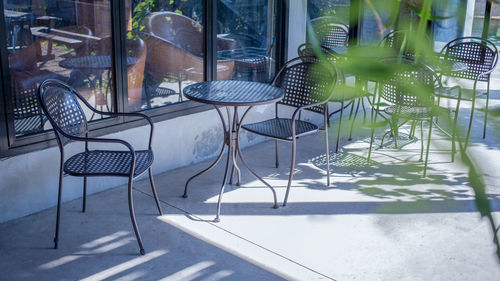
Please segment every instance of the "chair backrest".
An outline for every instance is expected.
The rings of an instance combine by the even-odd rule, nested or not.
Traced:
[[[381,83],[381,95],[385,100],[398,106],[417,107],[428,107],[433,104],[434,96],[434,89],[439,80],[437,74],[430,68],[423,64],[416,63],[412,60],[406,59],[400,61],[396,59],[387,60],[387,63],[392,63],[399,64],[398,70],[394,72],[392,76]]]
[[[324,16],[311,20],[311,25],[314,31],[321,46],[328,48],[331,48],[335,46],[343,46],[347,45],[349,36],[348,35],[348,26],[340,22],[336,18],[328,16]]]
[[[319,63],[316,57],[297,57],[287,62],[276,75],[272,83],[274,85],[285,89],[285,98],[278,103],[294,107],[298,107],[320,102],[327,102],[333,94],[333,90],[337,81],[337,71],[329,64]],[[319,106],[307,109],[319,113],[323,113],[324,108]]]
[[[408,57],[414,57],[415,55],[414,42],[411,42],[411,35],[409,31],[405,30],[395,30],[386,34],[378,45],[382,47],[394,49],[396,53],[402,53],[403,56]],[[426,42],[431,47],[431,41],[428,36],[425,36]]]
[[[61,144],[64,144],[70,140],[66,138],[66,136],[83,137],[88,131],[88,126],[85,114],[78,100],[82,101],[88,106],[89,106],[83,98],[70,86],[60,81],[53,79],[49,79],[41,83],[39,88],[38,95],[42,109],[56,132],[56,134]]]
[[[459,78],[482,81],[484,82],[489,81],[490,75],[496,66],[498,59],[498,51],[495,45],[490,41],[483,38],[475,37],[461,37],[453,40],[447,43],[443,48],[441,52],[445,59],[452,61],[458,61],[467,64],[467,71],[455,72],[446,75]]]
[[[145,25],[148,32],[154,35],[174,43],[184,49],[197,56],[203,56],[203,29],[200,24],[188,17],[172,12],[164,11],[166,12],[154,12],[145,18]]]
[[[299,57],[317,57],[316,53],[312,44],[310,43],[304,43],[298,46],[297,52]],[[339,58],[337,54],[333,51],[330,49],[320,45],[320,49],[323,54],[326,58],[327,60],[331,61],[335,61]]]

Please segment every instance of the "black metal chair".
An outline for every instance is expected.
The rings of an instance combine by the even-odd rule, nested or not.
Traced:
[[[337,69],[338,81],[339,85],[344,85],[344,91],[336,91],[334,95],[331,96],[330,102],[340,104],[340,109],[329,113],[328,120],[335,114],[340,113],[337,136],[335,152],[337,153],[339,149],[340,141],[340,135],[344,110],[352,104],[353,106],[356,99],[358,99],[358,105],[355,116],[352,121],[349,139],[350,141],[352,137],[352,133],[357,113],[361,99],[364,95],[352,95],[354,88],[350,89],[346,85],[346,79],[343,72],[342,72]],[[312,57],[316,59],[317,55],[312,44],[310,43],[304,43],[299,46],[297,52],[300,57],[308,58]],[[324,59],[334,64],[339,58],[338,54],[330,49],[320,45],[320,50],[324,56]],[[351,109],[351,117],[352,115],[353,109]],[[345,92],[349,89],[348,93]]]
[[[386,34],[382,39],[379,44],[380,47],[382,47],[394,49],[395,54],[402,54],[403,57],[408,58],[415,58],[415,45],[417,42],[410,41],[416,36],[413,36],[411,32],[407,30],[395,30]],[[426,34],[425,38],[425,42],[422,42],[430,46],[432,46],[430,38]]]
[[[152,149],[153,123],[151,119],[145,115],[138,113],[124,113],[102,112],[95,109],[78,93],[70,86],[60,81],[54,79],[50,79],[43,82],[39,88],[39,98],[41,107],[54,129],[60,152],[60,160],[59,185],[56,226],[54,242],[54,248],[58,247],[62,188],[63,184],[63,173],[84,178],[82,213],[86,208],[86,195],[87,177],[98,176],[107,176],[128,177],[128,199],[130,216],[141,254],[145,253],[134,213],[132,193],[132,185],[133,179],[148,171],[152,190],[160,216],[162,212],[155,187],[151,168],[154,158]],[[113,116],[128,116],[144,118],[150,125],[149,145],[147,150],[136,150],[127,142],[121,139],[99,138],[88,138],[88,128],[86,116],[79,102],[83,103],[86,107],[97,114]],[[70,141],[84,142],[86,151],[76,154],[65,161],[64,147]],[[106,143],[125,146],[126,150],[89,150],[89,143]]]
[[[386,132],[383,137],[380,146],[382,148],[384,138],[388,133],[392,133],[394,137],[394,144],[397,149],[398,131],[397,129],[409,121],[415,121],[420,122],[421,132],[421,152],[419,161],[423,161],[424,143],[423,122],[429,121],[429,129],[423,175],[425,178],[426,174],[433,121],[434,116],[437,115],[435,99],[434,93],[435,89],[440,87],[440,80],[433,70],[425,65],[417,63],[410,59],[389,59],[386,63],[397,63],[401,68],[389,78],[384,81],[379,81],[379,93],[373,121],[375,123],[377,118],[378,112],[383,112],[389,116],[390,131]],[[374,137],[375,126],[373,125],[371,130],[371,137],[370,146],[368,154],[368,162],[370,160]],[[380,107],[382,97],[388,105],[382,111]],[[411,130],[415,129],[412,126]]]
[[[310,23],[321,46],[328,48],[332,48],[335,46],[344,46],[348,44],[349,35],[348,34],[348,26],[340,22],[334,17],[324,16],[313,19]]]
[[[476,90],[478,82],[487,82],[486,99],[483,135],[485,139],[488,112],[490,85],[490,78],[491,74],[495,68],[498,61],[498,49],[492,42],[483,38],[475,37],[463,37],[452,40],[445,45],[441,51],[443,58],[449,61],[465,63],[467,66],[467,71],[452,72],[446,73],[446,76],[470,80],[474,81],[472,92],[462,91],[453,91],[455,87],[445,87],[435,93],[440,98],[456,99],[458,104],[463,100],[472,102],[471,113],[467,132],[464,147],[467,147],[470,135],[475,107],[475,103],[477,96]],[[455,121],[458,115],[458,105],[455,114]]]
[[[279,166],[278,147],[278,141],[286,141],[292,143],[292,157],[289,178],[283,206],[286,206],[294,171],[296,148],[296,140],[300,137],[318,132],[321,129],[315,124],[301,120],[301,111],[307,110],[324,115],[325,141],[327,165],[327,185],[330,185],[329,153],[328,138],[328,102],[333,93],[334,88],[337,80],[337,73],[330,65],[317,63],[317,59],[313,58],[298,57],[287,62],[274,78],[271,84],[285,89],[285,95],[284,99],[275,105],[275,118],[255,123],[242,125],[242,128],[250,132],[270,138],[275,139],[275,151],[276,153],[275,164],[277,168]],[[295,108],[291,118],[285,118],[279,117],[278,110],[278,104],[286,105]]]

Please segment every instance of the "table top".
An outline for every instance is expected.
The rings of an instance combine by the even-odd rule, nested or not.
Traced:
[[[183,90],[184,94],[188,99],[207,104],[227,106],[247,106],[265,104],[277,102],[284,98],[284,90],[278,87],[263,83],[247,81],[227,80],[221,80],[217,81],[210,81],[193,84],[188,86]]]
[[[81,56],[83,57],[70,58],[59,62],[59,65],[64,68],[71,69],[108,69],[112,68],[112,61],[110,56]],[[137,63],[137,59],[132,57],[127,57],[127,66],[133,65]]]

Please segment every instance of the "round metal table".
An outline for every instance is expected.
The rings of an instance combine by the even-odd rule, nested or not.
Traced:
[[[111,56],[107,55],[102,56],[84,56],[66,59],[59,62],[60,66],[67,69],[101,69],[99,70],[111,69],[113,66]],[[127,57],[127,66],[133,65],[137,63],[137,58]]]
[[[220,210],[222,197],[228,176],[231,185],[234,174],[235,169],[238,177],[236,185],[240,186],[241,172],[236,161],[239,155],[241,162],[252,175],[270,188],[273,194],[274,202],[274,208],[278,208],[276,193],[273,187],[265,181],[252,170],[248,166],[243,158],[239,145],[239,134],[242,122],[251,109],[256,105],[271,104],[279,101],[284,98],[284,90],[280,88],[267,84],[256,82],[229,80],[224,80],[220,81],[210,81],[193,84],[184,88],[183,93],[188,99],[202,103],[209,104],[214,106],[221,120],[224,131],[224,139],[222,148],[216,160],[205,169],[191,177],[187,180],[183,197],[187,198],[187,192],[190,181],[213,168],[220,161],[227,146],[228,151],[224,175],[218,199],[215,222],[220,221]],[[249,106],[239,119],[238,112],[238,106]],[[222,106],[226,107],[227,117],[227,123],[220,108]],[[229,176],[229,166],[231,162],[232,168]],[[233,112],[231,113],[231,107],[233,107]]]

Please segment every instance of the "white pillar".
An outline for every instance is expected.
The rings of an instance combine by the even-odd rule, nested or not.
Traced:
[[[472,36],[472,30],[474,17],[475,5],[476,0],[467,0],[466,9],[465,19],[464,23],[463,36]]]
[[[294,0],[288,1],[289,5],[288,31],[286,35],[288,44],[287,60],[294,58],[298,56],[297,51],[298,46],[306,41],[306,35],[307,27],[306,29],[307,17],[307,0]]]

